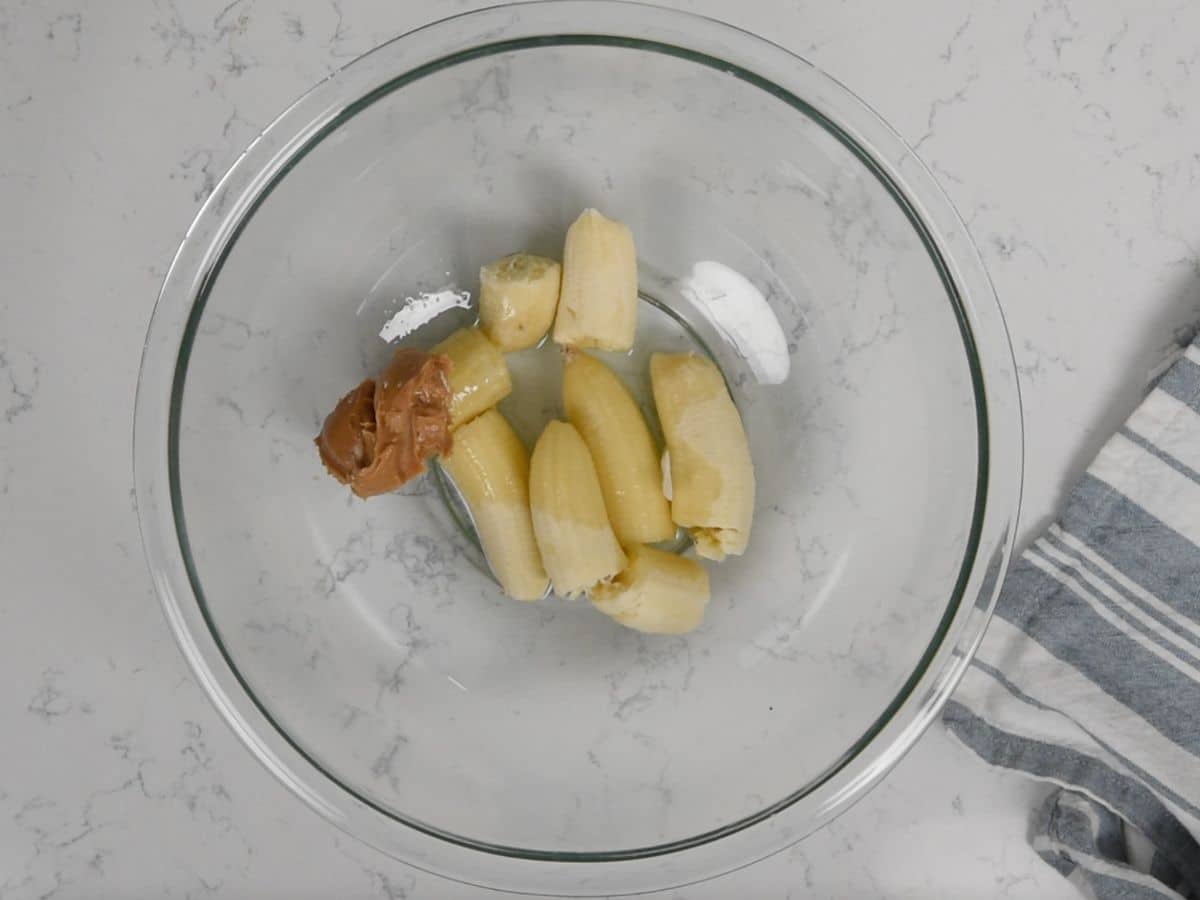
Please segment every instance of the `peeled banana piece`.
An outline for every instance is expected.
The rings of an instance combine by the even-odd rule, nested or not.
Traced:
[[[755,499],[755,479],[751,454],[741,418],[729,394],[720,371],[710,360],[690,353],[654,353],[650,365],[653,395],[670,457],[671,513],[674,522],[688,529],[700,556],[719,561],[727,555],[740,555],[745,551],[750,535]]]
[[[620,624],[642,632],[660,634],[682,634],[693,630],[701,624],[710,596],[709,577],[702,565],[694,560],[645,546],[634,546],[629,549],[629,565],[614,578],[595,587],[589,595],[594,606]]]
[[[497,404],[511,393],[513,387],[511,377],[503,354],[478,328],[469,327],[458,330],[433,348],[432,353],[448,355],[453,365],[448,377],[452,394],[450,405],[451,429],[456,429]]]
[[[506,594],[519,600],[532,601],[541,598],[548,588],[548,580],[535,539],[529,504],[529,454],[521,440],[501,413],[493,409],[483,413],[455,432],[452,451],[441,458],[441,464],[462,494],[470,510],[488,562]]]
[[[638,405],[619,377],[601,361],[582,352],[568,352],[563,381],[563,400],[567,417],[585,441],[597,471],[606,509],[616,536],[622,545],[660,542],[672,538],[676,530],[662,486],[661,468],[654,440]]]
[[[593,208],[583,212],[567,231],[563,254],[562,284],[553,333],[553,340],[562,345],[624,351],[632,348],[636,328],[638,305],[637,257],[632,232],[623,223],[607,218]]]
[[[557,261],[526,253],[516,253],[488,264],[480,269],[480,311],[481,327],[486,336],[503,352],[512,352],[532,348],[544,337],[554,320],[559,298],[562,268]]]
[[[625,568],[627,560],[609,522],[597,473],[587,446],[577,430],[566,422],[550,421],[534,447],[530,467],[530,502],[534,532],[544,565],[554,589],[560,595],[570,597],[586,591]]]

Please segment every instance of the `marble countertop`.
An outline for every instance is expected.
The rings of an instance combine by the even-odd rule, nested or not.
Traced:
[[[222,723],[187,671],[162,619],[142,559],[131,490],[130,414],[142,340],[164,269],[196,209],[240,149],[286,104],[311,84],[384,39],[473,3],[423,0],[402,3],[307,0],[129,0],[118,5],[76,0],[0,0],[0,530],[0,734],[0,898],[134,897],[476,897],[490,894],[413,871],[337,832],[267,775]],[[975,233],[1006,311],[1024,389],[1027,435],[1024,534],[1051,516],[1064,488],[1135,402],[1146,374],[1200,314],[1200,8],[1184,0],[913,0],[845,0],[841,3],[697,0],[675,3],[764,34],[813,60],[871,102],[931,164]],[[880,788],[825,830],[786,852],[719,880],[661,897],[1068,898],[1075,892],[1029,850],[1024,834],[1039,788],[987,769],[934,728]]]

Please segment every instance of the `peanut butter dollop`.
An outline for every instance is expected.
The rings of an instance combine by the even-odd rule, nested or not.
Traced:
[[[378,379],[367,379],[342,398],[327,418],[315,442],[324,466],[340,483],[349,484],[354,494],[363,498],[390,492],[425,471],[426,459],[448,451],[451,445],[449,407],[451,392],[447,376],[452,364],[448,357],[411,348],[400,348]]]

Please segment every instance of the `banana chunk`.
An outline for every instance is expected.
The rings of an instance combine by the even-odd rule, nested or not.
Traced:
[[[562,268],[557,261],[526,253],[515,253],[482,267],[480,271],[480,310],[481,328],[488,338],[503,352],[512,352],[527,349],[536,345],[549,330],[554,320],[559,298]]]
[[[650,365],[653,395],[670,457],[671,514],[675,523],[689,529],[700,556],[715,560],[744,553],[749,539],[755,500],[755,478],[751,455],[743,424],[719,370],[710,360],[690,353],[654,353]]]
[[[448,377],[452,394],[450,404],[451,428],[456,429],[497,404],[512,392],[513,383],[503,354],[480,330],[470,327],[458,330],[434,347],[431,352],[449,357],[453,365]]]
[[[633,236],[627,225],[607,218],[593,208],[583,212],[567,231],[563,254],[562,285],[553,333],[554,341],[563,345],[624,351],[633,347],[638,308],[638,284],[637,259]]]
[[[610,581],[597,585],[589,595],[594,606],[620,624],[642,632],[660,634],[682,634],[693,630],[701,624],[710,596],[709,576],[702,565],[694,560],[645,546],[636,546],[629,549],[630,565]]]
[[[609,522],[599,481],[591,456],[583,439],[571,424],[552,420],[545,428],[533,451],[530,467],[530,500],[534,533],[545,567],[555,591],[562,596],[573,597],[623,570],[627,560]]]
[[[564,370],[563,399],[567,417],[584,439],[596,468],[607,512],[617,538],[623,545],[653,543],[673,538],[676,530],[662,486],[661,469],[655,444],[641,410],[619,377],[601,361],[582,352],[570,352]]]
[[[540,599],[548,589],[548,580],[535,539],[529,504],[529,479],[530,463],[528,451],[502,414],[493,409],[483,413],[456,431],[452,452],[442,457],[442,465],[462,494],[469,508],[489,564],[507,595],[526,602]]]

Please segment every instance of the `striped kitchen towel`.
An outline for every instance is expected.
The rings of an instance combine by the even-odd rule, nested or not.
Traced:
[[[1070,496],[1062,518],[1013,565],[982,646],[943,716],[952,734],[991,765],[1013,769],[1058,786],[1034,821],[1031,838],[1035,851],[1090,896],[1102,900],[1134,898],[1200,898],[1200,606],[1200,338],[1166,372],[1124,427],[1108,442]],[[1130,847],[1153,850],[1135,864]]]

